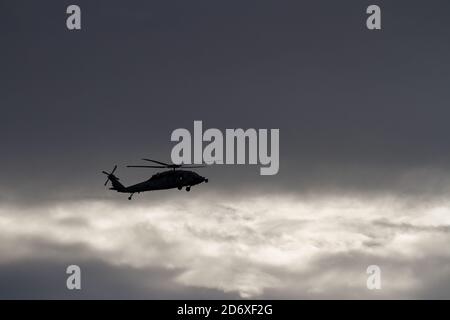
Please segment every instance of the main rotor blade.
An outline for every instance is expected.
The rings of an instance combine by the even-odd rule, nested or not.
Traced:
[[[102,171],[103,174],[108,175],[109,175],[109,173],[105,171]]]
[[[138,168],[168,168],[165,166],[152,166],[136,165],[127,165],[127,167]]]
[[[143,158],[142,160],[153,162],[158,164],[166,166],[170,166],[170,164],[154,160],[150,159]]]
[[[181,165],[181,168],[203,168],[207,166],[205,165],[191,166],[187,166]]]

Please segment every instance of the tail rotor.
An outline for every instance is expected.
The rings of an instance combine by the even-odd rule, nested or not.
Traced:
[[[105,183],[104,182],[105,187],[110,180],[111,182],[111,178],[114,177],[118,180],[119,180],[118,178],[114,176],[114,173],[117,168],[117,165],[115,165],[112,171],[109,173],[105,171],[102,171],[103,174],[107,175],[107,179]]]

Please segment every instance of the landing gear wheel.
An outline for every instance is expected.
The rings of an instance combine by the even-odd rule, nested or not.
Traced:
[[[187,188],[186,186],[186,191],[189,192],[191,188],[189,185]]]
[[[129,195],[131,196],[128,197],[128,200],[132,200],[132,196],[135,194],[133,193]]]
[[[177,187],[179,191],[180,190],[182,189],[182,186],[179,186]]]

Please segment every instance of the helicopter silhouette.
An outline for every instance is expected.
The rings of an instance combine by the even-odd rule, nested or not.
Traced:
[[[180,191],[184,186],[189,193],[192,186],[197,185],[203,182],[208,183],[208,179],[199,175],[195,172],[187,170],[176,170],[182,168],[199,168],[206,167],[203,165],[191,166],[172,164],[162,162],[150,159],[143,159],[141,160],[152,162],[158,164],[158,166],[152,165],[129,165],[126,167],[139,168],[167,168],[172,169],[165,171],[156,173],[149,179],[145,181],[126,187],[119,182],[119,178],[114,175],[115,170],[118,168],[116,164],[111,172],[102,171],[103,174],[107,175],[107,179],[104,185],[106,186],[109,181],[111,181],[112,186],[109,190],[114,190],[121,193],[131,193],[127,200],[131,200],[134,194],[149,191],[171,189],[176,188]]]

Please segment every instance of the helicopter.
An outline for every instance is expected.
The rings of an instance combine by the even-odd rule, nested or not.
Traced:
[[[159,161],[144,158],[143,160],[158,164],[159,165],[129,165],[126,167],[139,168],[165,168],[172,169],[165,171],[156,173],[149,179],[145,181],[126,187],[119,182],[119,178],[113,175],[117,168],[116,164],[111,172],[102,171],[103,174],[107,175],[107,179],[104,185],[106,186],[109,181],[111,181],[112,186],[109,190],[114,190],[121,193],[130,193],[128,200],[131,200],[134,194],[149,191],[171,189],[177,188],[179,191],[184,187],[189,192],[192,186],[197,185],[203,182],[208,183],[208,179],[199,175],[195,172],[187,170],[181,170],[181,168],[201,168],[205,165],[188,166],[181,164],[170,164]]]

